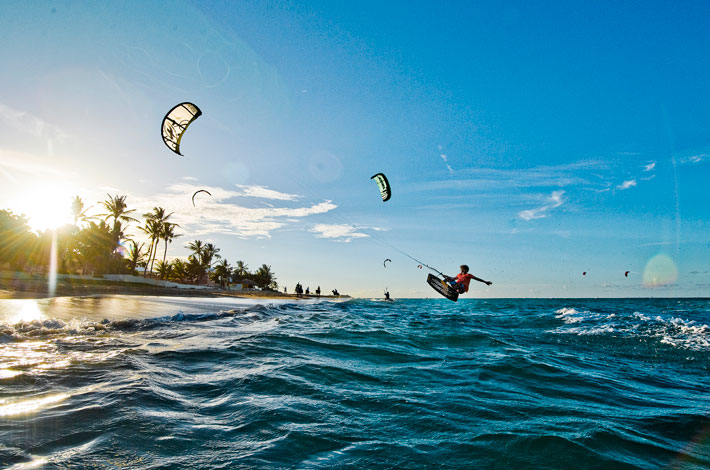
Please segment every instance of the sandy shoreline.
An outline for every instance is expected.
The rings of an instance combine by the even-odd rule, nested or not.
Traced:
[[[67,296],[78,297],[83,296],[116,295],[159,296],[184,297],[224,297],[249,298],[300,299],[294,294],[288,294],[272,291],[265,292],[259,291],[231,291],[216,289],[212,290],[196,289],[183,289],[153,286],[149,285],[93,280],[58,280],[53,297],[63,297]],[[37,299],[50,297],[46,280],[39,279],[35,280],[0,279],[0,299]],[[321,298],[334,298],[331,296],[321,296]],[[348,296],[340,296],[340,298],[348,298]],[[316,296],[309,296],[309,298],[316,298]]]

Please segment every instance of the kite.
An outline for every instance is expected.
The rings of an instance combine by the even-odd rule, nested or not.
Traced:
[[[385,202],[389,200],[391,196],[391,190],[390,185],[386,177],[383,173],[377,173],[370,178],[374,179],[380,191],[383,202]]]
[[[387,267],[386,263],[389,262],[391,262],[391,259],[387,258],[389,259],[385,259],[383,263],[383,264],[385,268]]]
[[[587,272],[585,272],[587,271],[583,272],[583,276],[586,276]]]
[[[625,271],[625,277],[629,277],[628,276],[630,272],[631,271]]]
[[[201,110],[194,104],[187,102],[183,102],[172,108],[166,115],[163,120],[161,128],[162,138],[167,147],[178,155],[182,155],[180,152],[180,143],[184,133],[190,124],[202,114]]]
[[[206,190],[198,190],[192,195],[192,199],[193,207],[195,207],[195,201],[194,199],[197,194],[201,192],[204,192],[211,196],[212,196],[210,192]]]

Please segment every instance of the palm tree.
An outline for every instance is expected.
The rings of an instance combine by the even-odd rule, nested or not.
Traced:
[[[204,257],[204,248],[205,246],[201,240],[195,240],[189,243],[186,247],[193,252],[191,256],[195,257],[202,265]]]
[[[225,258],[221,262],[217,263],[215,267],[214,271],[211,275],[212,280],[216,281],[220,283],[220,288],[224,290],[226,279],[229,279],[232,273],[232,269]]]
[[[203,242],[200,240],[193,240],[195,241],[189,243],[186,247],[194,252],[192,253],[196,256],[202,257],[202,253],[204,246]]]
[[[146,226],[149,220],[155,222],[154,230],[155,228],[155,241],[159,240],[162,236],[164,226],[173,213],[167,214],[164,208],[160,207],[154,207],[152,212],[143,214],[146,219]],[[157,243],[155,245],[152,256],[152,261],[150,258],[149,260],[151,272],[157,255]]]
[[[254,276],[255,277],[255,281],[259,287],[263,288],[278,288],[276,281],[275,273],[271,272],[271,266],[265,265],[267,264],[263,264],[256,272]]]
[[[169,278],[171,273],[172,273],[173,267],[171,264],[164,261],[158,261],[157,265],[156,266],[157,273],[159,274],[161,280],[162,279],[167,279]]]
[[[161,233],[161,237],[165,244],[164,252],[163,263],[165,263],[166,259],[168,244],[172,242],[172,240],[181,236],[181,235],[174,232],[175,227],[179,227],[179,225],[174,223],[164,222]]]
[[[182,259],[177,258],[172,261],[171,266],[171,271],[169,277],[179,281],[185,280],[188,276],[188,271],[186,263]]]
[[[74,226],[78,226],[78,221],[86,221],[91,218],[86,215],[86,211],[91,207],[85,207],[84,203],[79,196],[75,196],[72,201],[71,208],[72,213],[74,221]]]
[[[115,234],[121,234],[120,227],[120,222],[137,222],[137,219],[127,215],[128,214],[135,211],[134,209],[128,210],[126,202],[126,196],[112,196],[107,193],[108,199],[102,202],[102,204],[108,213],[104,214],[99,214],[106,220],[113,218],[113,229]]]
[[[203,277],[205,273],[205,269],[203,264],[200,259],[194,255],[190,255],[186,264],[186,269],[188,276],[192,282],[199,283],[199,280]]]
[[[104,220],[100,220],[98,225],[92,221],[83,229],[77,235],[73,248],[79,261],[82,266],[82,275],[88,270],[101,273],[110,272],[108,269],[111,263],[112,257],[116,256],[115,246],[113,237],[114,233]]]
[[[135,276],[136,268],[143,259],[145,255],[142,251],[143,246],[144,248],[144,243],[137,244],[135,240],[130,240],[130,243],[128,251],[128,259],[130,266],[130,273]]]
[[[152,219],[147,219],[144,227],[139,227],[139,229],[147,234],[151,241],[149,246],[148,255],[144,272],[144,277],[147,277],[147,273],[154,250],[157,251],[157,242],[161,235],[161,224],[156,221]]]
[[[208,270],[210,270],[212,266],[213,258],[221,259],[221,256],[217,253],[221,250],[215,247],[212,243],[208,243],[204,245],[203,252],[203,256],[202,260]]]
[[[238,260],[234,269],[234,273],[235,275],[240,277],[241,278],[248,276],[250,274],[248,268],[248,267],[244,261],[240,260]]]

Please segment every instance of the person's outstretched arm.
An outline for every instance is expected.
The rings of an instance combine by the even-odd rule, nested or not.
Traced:
[[[472,279],[476,280],[477,281],[485,284],[489,286],[493,284],[492,283],[491,281],[487,281],[479,278],[473,275],[472,274]]]

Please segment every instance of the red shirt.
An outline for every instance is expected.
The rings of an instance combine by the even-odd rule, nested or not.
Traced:
[[[468,292],[471,279],[473,279],[474,276],[468,273],[459,273],[456,277],[455,279],[458,284],[462,284],[465,288],[465,292]]]

